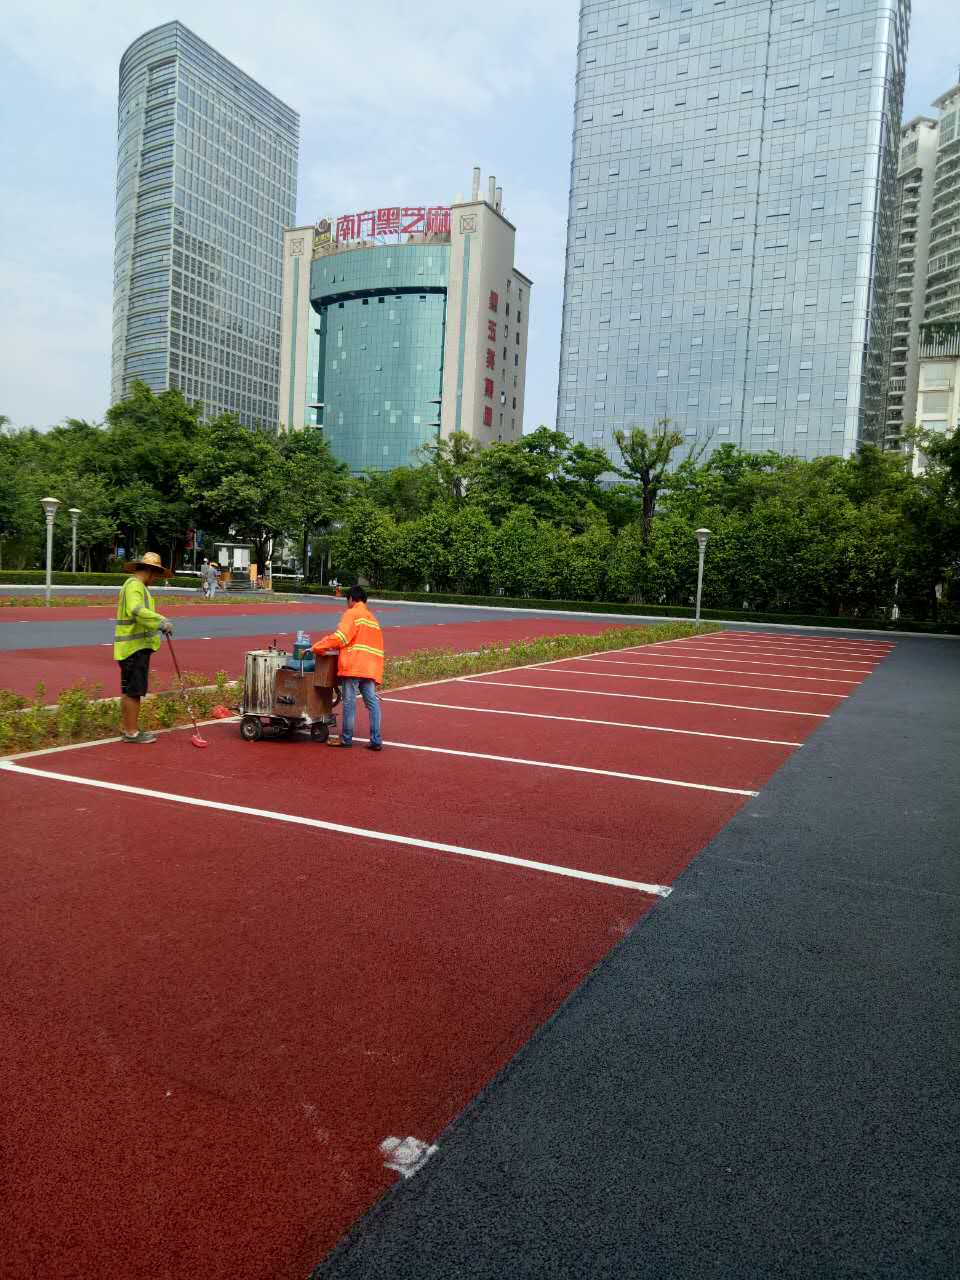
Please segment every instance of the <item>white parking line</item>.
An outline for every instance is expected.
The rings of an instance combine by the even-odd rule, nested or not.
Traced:
[[[669,670],[691,670],[711,672],[722,674],[756,675],[760,676],[772,674],[733,669],[709,667],[686,663],[644,662],[605,658],[600,655],[581,655],[569,661],[595,661],[606,662],[611,665],[648,667],[659,667]],[[826,676],[796,676],[777,671],[776,677],[813,682],[825,682],[855,686],[859,685],[861,681],[849,680]]]
[[[706,738],[765,745],[775,745],[796,748],[803,746],[801,741],[767,739],[661,726],[657,726],[579,717],[565,716],[514,710],[432,702],[418,699],[399,697],[403,690],[399,690],[396,694],[383,695],[394,705],[410,705],[482,714],[532,718],[565,723],[594,725]]]
[[[851,695],[821,691],[814,691],[776,687],[747,685],[730,682],[697,680],[659,675],[644,676],[594,671],[579,671],[566,667],[560,667],[559,671],[565,674],[590,678],[624,679],[714,687],[728,687],[738,689],[752,689],[790,694],[797,696],[813,696],[839,698],[846,698]]]
[[[761,645],[790,645],[802,647],[833,649],[860,649],[879,652],[891,650],[896,647],[894,643],[877,641],[812,637],[799,635],[753,632],[723,631],[703,634],[708,638],[714,635],[725,638],[732,638],[745,643]]]
[[[844,672],[850,674],[859,674],[864,678],[874,670],[876,666],[852,666],[821,663],[778,661],[752,658],[748,660],[754,665],[772,666],[794,670],[822,670]],[[689,649],[683,651],[681,656],[689,656],[727,663],[745,660],[742,654],[737,658],[724,656],[715,658],[710,654],[697,650]],[[628,651],[634,653],[643,653],[644,649]],[[734,652],[724,649],[723,654]]]
[[[392,747],[502,763],[558,770],[714,793],[752,797],[758,795],[757,791],[692,782],[651,775],[646,775],[523,758],[518,758],[464,750],[385,740],[385,745]]]
[[[312,828],[384,843],[440,852],[498,863],[565,877],[623,888],[658,897],[667,897],[671,891],[669,886],[633,881],[572,868],[434,841],[335,823],[324,820],[175,794],[147,788],[80,777],[31,768],[3,759],[0,763],[0,769],[37,778],[84,786],[96,789],[167,801],[173,803]]]
[[[805,716],[825,719],[830,718],[828,713],[786,710],[766,707],[757,707],[706,701],[670,698],[660,696],[578,689],[574,688],[523,684],[485,679],[480,675],[455,678],[458,682],[488,685],[500,685],[505,687],[569,693],[587,696],[600,696],[614,698],[623,698],[676,704],[713,707],[729,710],[739,710],[781,715]]]
[[[822,657],[829,659],[853,659],[875,663],[883,660],[887,655],[887,651],[879,651],[809,646],[763,645],[746,644],[730,641],[728,637],[721,637],[711,644],[709,636],[683,637],[685,642],[703,643],[710,647],[728,648],[741,653],[750,652],[772,655],[793,655],[813,658]]]

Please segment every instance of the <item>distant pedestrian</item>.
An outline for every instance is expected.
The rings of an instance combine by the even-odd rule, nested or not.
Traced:
[[[140,745],[155,742],[155,734],[139,729],[140,704],[148,689],[149,665],[152,653],[160,647],[162,634],[172,635],[173,627],[167,618],[156,611],[150,587],[173,574],[164,567],[160,556],[154,552],[148,552],[143,556],[127,564],[124,569],[131,574],[121,588],[118,599],[113,652],[120,669],[122,742]]]
[[[215,597],[220,583],[220,570],[217,563],[211,561],[209,565],[208,588],[208,597],[212,599]]]
[[[210,563],[208,558],[204,558],[200,570],[200,590],[205,597],[209,595],[209,582],[211,574],[210,569]]]
[[[347,593],[348,607],[334,632],[321,638],[311,648],[316,655],[332,648],[339,650],[338,677],[342,694],[342,731],[339,739],[331,738],[327,745],[346,748],[351,747],[355,728],[357,694],[361,696],[368,713],[370,724],[369,750],[382,751],[381,709],[376,689],[383,679],[384,653],[382,632],[379,622],[367,606],[367,594],[360,586],[352,586]]]

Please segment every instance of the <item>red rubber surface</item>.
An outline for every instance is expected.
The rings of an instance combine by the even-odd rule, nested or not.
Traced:
[[[653,901],[633,891],[416,847],[2,771],[0,815],[9,852],[0,863],[0,1086],[7,1108],[7,1176],[0,1238],[5,1280],[109,1275],[131,1280],[295,1280],[306,1276],[350,1225],[393,1182],[377,1146],[388,1134],[434,1140]],[[204,728],[210,750],[194,752],[188,728],[135,751],[118,743],[29,757],[26,767],[317,818],[647,882],[669,883],[746,799],[727,794],[390,746],[381,754],[330,750],[308,740],[242,742],[235,722]],[[552,667],[405,690],[383,697],[385,740],[748,789],[761,786],[792,748],[444,709],[454,704],[803,740],[822,720],[520,688]],[[598,671],[587,689],[615,684]]]
[[[564,682],[559,676],[552,679],[525,679],[538,672],[517,671],[463,680],[430,688],[430,700],[446,703],[509,708],[525,711],[558,713],[577,718],[656,725],[793,742],[799,742],[823,722],[806,712],[796,715],[783,715],[675,702],[641,701],[608,688],[601,691],[602,696],[586,691],[588,682]],[[650,687],[648,698],[666,696],[659,687]],[[399,690],[390,698],[406,696],[403,690]],[[408,696],[426,696],[411,690]],[[574,691],[556,693],[556,689],[570,689]]]
[[[101,684],[106,697],[119,693],[117,665],[112,656],[112,642],[100,644],[49,649],[41,648],[0,651],[0,687],[31,698],[39,681],[46,687],[46,701],[55,701],[58,691],[82,679],[92,684]],[[386,653],[395,658],[418,650],[439,649],[470,650],[494,643],[511,643],[542,635],[565,634],[597,634],[612,629],[609,623],[558,619],[513,619],[501,622],[456,623],[384,628]],[[182,670],[213,675],[222,668],[231,679],[242,676],[245,655],[248,651],[293,638],[293,631],[206,638],[174,638]],[[152,687],[168,688],[175,675],[166,644],[151,660]],[[341,614],[327,612],[319,619],[313,635],[322,634],[321,625],[332,630]]]
[[[35,1280],[39,1276],[258,1280],[306,1276],[357,1216],[394,1181],[377,1146],[388,1135],[435,1138],[651,903],[636,893],[238,818],[8,776],[1,779],[5,803],[44,812],[44,823],[26,823],[4,863],[4,990],[0,1010],[0,1081],[7,1113],[5,1203],[0,1235],[4,1280]],[[77,841],[79,824],[96,824],[90,839]]]

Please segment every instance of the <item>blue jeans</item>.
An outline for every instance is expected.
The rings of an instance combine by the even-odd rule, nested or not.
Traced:
[[[373,679],[346,677],[340,680],[342,695],[342,723],[341,740],[346,745],[352,744],[356,718],[356,702],[358,691],[362,698],[368,713],[370,724],[370,742],[374,745],[381,745],[381,713],[380,704],[376,691],[376,684]]]

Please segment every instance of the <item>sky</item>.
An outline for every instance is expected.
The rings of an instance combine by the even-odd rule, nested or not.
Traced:
[[[452,5],[449,0],[368,0],[352,5],[275,0],[268,7],[229,0],[195,0],[183,13],[161,4],[94,0],[83,6],[61,0],[36,0],[6,13],[0,28],[0,397],[0,411],[18,426],[50,427],[70,416],[99,422],[109,402],[117,76],[122,51],[141,33],[175,17],[301,113],[299,223],[312,223],[323,215],[394,204],[443,204],[469,192],[474,164],[504,187],[504,213],[517,227],[517,265],[533,282],[524,430],[555,420],[565,239],[579,0],[488,0],[477,6]],[[914,0],[904,118],[930,113],[930,102],[957,81],[960,43],[943,39],[955,26],[956,0]]]

